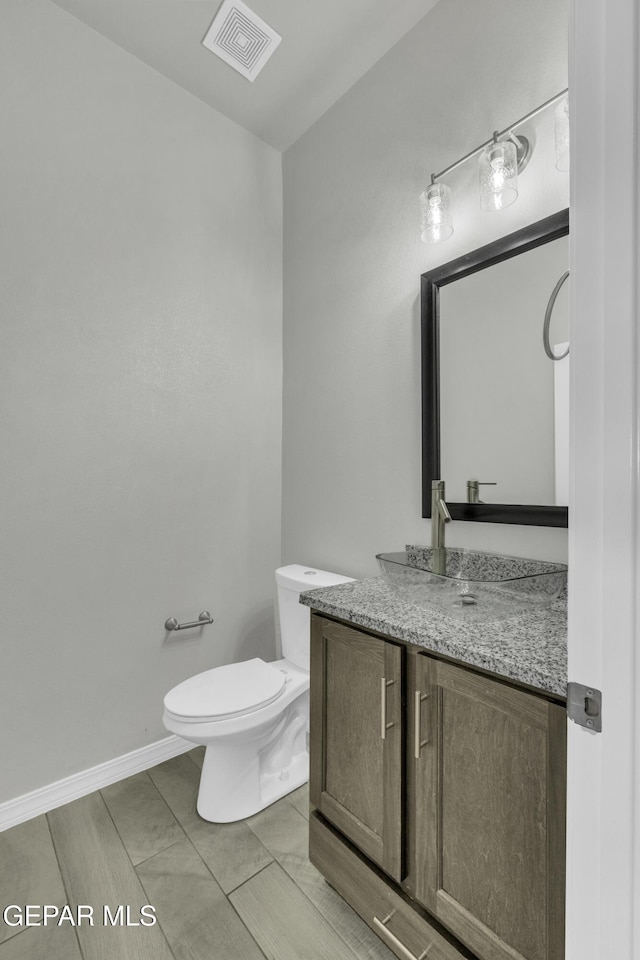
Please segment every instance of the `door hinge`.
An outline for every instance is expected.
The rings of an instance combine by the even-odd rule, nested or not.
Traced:
[[[598,689],[574,682],[568,682],[568,694],[567,711],[569,718],[574,722],[594,732],[602,732],[602,693]]]

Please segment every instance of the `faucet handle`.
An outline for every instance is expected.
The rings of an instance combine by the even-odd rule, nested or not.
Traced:
[[[490,482],[474,480],[467,480],[467,502],[472,503],[483,503],[479,498],[479,486],[484,485],[497,485],[497,482]]]

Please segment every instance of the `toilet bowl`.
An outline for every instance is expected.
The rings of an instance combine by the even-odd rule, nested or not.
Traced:
[[[295,564],[276,570],[283,659],[269,663],[257,658],[208,670],[180,683],[165,695],[163,722],[169,731],[189,741],[206,747],[197,802],[198,813],[206,820],[223,823],[241,820],[259,811],[306,782],[308,778],[307,734],[309,713],[309,610],[297,601],[304,590],[346,582],[352,579],[324,571]]]

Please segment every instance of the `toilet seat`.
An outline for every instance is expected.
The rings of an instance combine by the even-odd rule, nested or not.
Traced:
[[[182,682],[168,692],[164,699],[165,713],[177,721],[199,723],[210,721],[219,721],[254,712],[276,700],[282,694],[288,674],[257,658],[243,662],[221,666],[201,673]]]

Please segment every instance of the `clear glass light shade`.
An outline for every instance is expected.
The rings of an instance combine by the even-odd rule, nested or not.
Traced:
[[[450,203],[451,193],[450,188],[443,183],[438,182],[430,185],[420,196],[421,216],[421,238],[424,243],[436,243],[445,240],[453,234],[453,227],[451,223]]]
[[[555,138],[556,160],[556,168],[563,172],[569,171],[569,106],[568,97],[564,97],[559,103],[555,110]]]
[[[518,186],[517,153],[515,144],[510,140],[502,140],[491,144],[481,153],[479,163],[480,206],[483,210],[496,211],[503,209],[512,204],[518,198]]]

